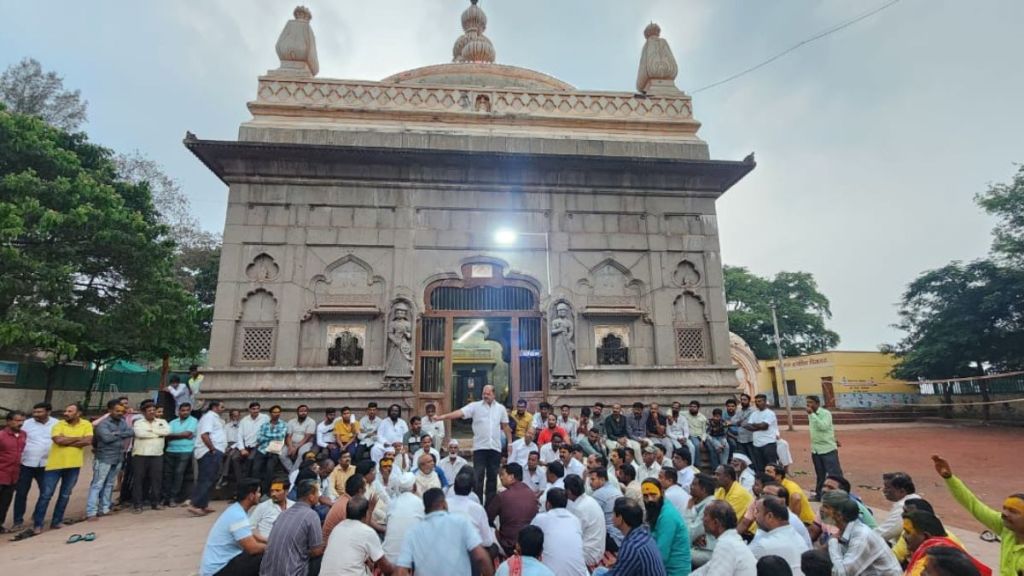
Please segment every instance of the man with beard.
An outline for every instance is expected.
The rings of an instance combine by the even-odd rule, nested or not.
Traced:
[[[699,466],[701,459],[702,450],[707,439],[708,418],[700,412],[701,403],[696,400],[691,400],[688,406],[688,411],[683,415],[686,420],[689,433],[689,445],[693,459],[692,464]]]
[[[516,410],[509,414],[509,418],[514,424],[513,434],[515,438],[520,439],[524,437],[527,430],[533,428],[534,415],[527,410],[528,403],[526,399],[521,398],[517,401]]]
[[[607,457],[608,451],[607,447],[602,439],[600,431],[598,427],[592,427],[587,433],[587,437],[580,440],[579,444],[587,456],[597,455]]]
[[[438,467],[444,474],[446,478],[455,478],[463,467],[467,465],[467,461],[459,455],[459,450],[460,446],[458,440],[452,438],[448,443],[447,454],[445,458],[438,463]]]
[[[378,430],[382,420],[377,417],[378,405],[376,402],[369,402],[367,406],[366,413],[358,422],[357,435],[359,445],[356,453],[353,457],[353,460],[361,460],[365,458],[367,454],[378,441]]]
[[[409,429],[404,433],[403,442],[410,453],[415,454],[421,447],[421,439],[423,434],[422,427],[422,419],[418,416],[412,416],[409,421]]]
[[[300,463],[306,452],[312,450],[315,437],[317,424],[314,420],[308,417],[309,409],[307,405],[299,405],[297,409],[297,418],[288,422],[284,448],[281,453],[280,458],[282,464],[288,472]]]
[[[604,429],[608,447],[612,449],[625,446],[628,434],[626,419],[622,414],[621,405],[615,404],[612,408],[612,414],[607,417],[604,422]]]
[[[596,402],[591,410],[590,423],[591,427],[598,429],[600,435],[605,435],[604,426],[607,415],[603,412],[604,408],[604,404],[601,402]]]
[[[745,428],[744,426],[748,421],[753,412],[751,405],[751,397],[745,393],[740,395],[740,405],[738,410],[729,417],[729,425],[736,428],[736,438],[737,450],[752,458],[753,450],[753,433]]]
[[[672,504],[666,506],[661,487],[656,479],[650,478],[644,480],[641,486],[647,523],[656,542],[668,576],[684,576],[689,574],[691,564],[688,529],[681,516]]]
[[[388,407],[387,418],[381,421],[377,430],[377,441],[371,450],[371,458],[374,462],[378,462],[383,457],[385,447],[400,442],[404,442],[405,437],[405,433],[409,431],[408,424],[401,417],[401,407],[397,404],[393,404]]]
[[[674,450],[684,446],[688,446],[689,428],[685,416],[681,414],[681,403],[675,400],[671,406],[671,410],[666,419],[666,435]]]
[[[733,454],[730,463],[729,463],[738,474],[738,483],[753,494],[753,487],[756,477],[755,473],[750,466],[752,463],[749,457],[743,453],[738,452]]]

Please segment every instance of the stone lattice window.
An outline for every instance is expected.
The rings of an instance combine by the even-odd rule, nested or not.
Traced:
[[[706,355],[705,337],[703,328],[697,327],[675,328],[675,339],[677,360],[681,362],[698,362],[706,360],[707,354]]]
[[[241,328],[240,346],[238,360],[247,363],[270,363],[273,359],[275,327],[254,327],[250,326]]]

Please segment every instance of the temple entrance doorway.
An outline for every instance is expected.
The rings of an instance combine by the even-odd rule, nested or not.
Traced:
[[[498,265],[464,265],[464,279],[448,279],[430,285],[425,292],[425,310],[419,321],[415,382],[418,411],[430,402],[436,404],[440,413],[480,399],[484,386],[494,385],[497,400],[510,409],[520,397],[526,399],[533,410],[544,397],[547,387],[545,321],[540,311],[537,287],[526,279],[504,278]],[[468,437],[471,433],[471,421],[455,421],[451,433],[456,437]]]

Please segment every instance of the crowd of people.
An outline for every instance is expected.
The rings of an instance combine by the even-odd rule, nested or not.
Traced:
[[[905,472],[883,475],[883,494],[893,505],[885,517],[875,518],[843,477],[832,417],[814,396],[806,400],[816,487],[807,491],[787,476],[791,458],[766,397],[743,395],[707,412],[696,401],[663,409],[656,404],[606,407],[601,402],[578,411],[541,402],[535,414],[521,401],[509,412],[486,386],[480,400],[443,415],[432,405],[407,419],[397,404],[380,414],[372,402],[358,419],[349,407],[328,410],[316,421],[302,405],[288,422],[277,405],[265,413],[258,402],[251,403],[245,415],[210,399],[195,418],[190,384],[175,381],[167,390],[175,408],[171,421],[152,400],[132,411],[125,398],[109,401],[106,414],[89,422],[76,404],[66,406],[62,421],[51,417],[49,405],[37,403],[30,416],[13,410],[0,434],[0,527],[14,501],[13,531],[19,539],[42,532],[52,498],[57,495],[49,526],[60,529],[88,447],[94,452],[85,519],[94,522],[116,509],[113,492],[119,484],[120,506],[134,511],[184,505],[195,516],[211,514],[210,493],[231,484],[234,497],[210,529],[201,558],[199,575],[326,576],[377,574],[561,576],[758,575],[895,575],[970,576],[994,572],[967,553],[958,537],[947,530]],[[1000,574],[1018,574],[1024,567],[1024,494],[1009,495],[998,511],[985,506],[954,474],[945,459],[933,458],[952,495],[1001,541]],[[446,439],[445,420],[472,420],[471,456],[456,439]],[[29,529],[23,526],[28,494],[33,482],[40,488]]]

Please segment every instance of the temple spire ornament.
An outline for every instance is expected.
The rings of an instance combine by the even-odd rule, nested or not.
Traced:
[[[487,23],[487,16],[478,5],[478,0],[471,0],[471,5],[461,14],[461,22],[464,33],[458,38],[453,47],[453,62],[475,62],[494,63],[496,54],[492,43],[484,34]]]
[[[313,77],[317,75],[319,68],[315,38],[310,23],[312,16],[308,8],[299,5],[293,12],[294,19],[287,22],[278,39],[275,48],[281,64],[278,69],[270,71],[268,75],[295,77]]]
[[[660,37],[661,29],[657,24],[652,22],[645,28],[644,33],[646,40],[641,56],[637,80],[637,91],[651,95],[677,95],[681,93],[675,83],[678,72],[678,66],[667,41]]]

